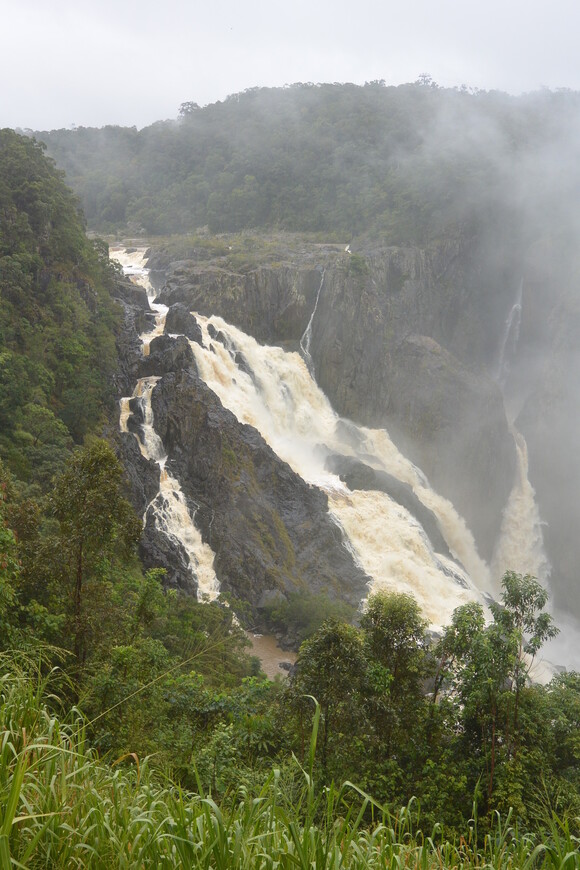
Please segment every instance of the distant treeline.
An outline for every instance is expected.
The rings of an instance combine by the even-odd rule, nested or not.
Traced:
[[[567,219],[575,200],[570,194],[580,182],[578,163],[574,158],[580,124],[580,95],[572,91],[544,92],[515,97],[501,93],[439,88],[427,79],[420,83],[388,88],[382,81],[359,86],[348,84],[298,84],[285,88],[254,88],[202,108],[191,102],[182,104],[178,121],[161,121],[141,130],[114,126],[37,133],[81,199],[88,225],[102,231],[141,227],[149,234],[189,233],[207,225],[212,233],[264,227],[340,234],[341,239],[368,234],[390,243],[421,244],[446,236],[450,231],[472,232],[500,221],[506,226],[526,221],[527,231],[535,232],[537,222],[552,221],[559,215]]]

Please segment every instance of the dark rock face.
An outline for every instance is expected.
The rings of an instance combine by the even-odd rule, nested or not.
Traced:
[[[223,589],[257,606],[266,591],[279,590],[283,593],[302,588],[342,598],[356,605],[366,593],[367,576],[357,566],[343,545],[341,532],[328,516],[326,495],[308,485],[274,454],[254,428],[240,424],[191,369],[166,375],[156,385],[152,398],[156,429],[172,459],[172,463],[187,499],[197,504],[196,522],[207,542],[216,554],[214,566]]]
[[[327,458],[325,464],[328,469],[339,476],[342,481],[352,490],[372,490],[384,492],[407,510],[419,521],[428,537],[435,551],[447,557],[451,557],[448,547],[440,530],[435,516],[432,511],[424,506],[409,486],[386,472],[374,469],[359,460],[350,457],[338,455],[332,455]]]
[[[153,338],[150,344],[148,356],[142,357],[139,366],[139,376],[144,377],[164,374],[170,371],[175,371],[192,366],[195,368],[195,360],[189,342],[185,336],[172,337],[166,334]]]
[[[263,266],[242,275],[211,264],[202,265],[188,261],[176,263],[168,270],[165,287],[159,298],[172,307],[179,302],[186,308],[207,316],[214,314],[237,326],[260,341],[271,343],[299,340],[307,326],[321,280],[321,266],[314,264],[281,265],[275,268]]]
[[[199,344],[202,344],[202,331],[197,321],[186,306],[181,303],[177,303],[170,307],[167,313],[164,329],[165,333],[182,335]]]
[[[327,275],[314,322],[311,352],[318,382],[341,414],[370,426],[385,427],[403,452],[425,471],[433,487],[452,501],[473,531],[481,554],[489,560],[501,523],[501,515],[514,479],[516,458],[499,388],[487,376],[477,373],[447,350],[432,335],[442,336],[448,304],[436,286],[433,265],[422,251],[392,252],[399,273],[410,277],[389,288],[390,251],[369,272],[355,287],[352,280],[337,272]]]
[[[159,467],[154,461],[145,459],[141,453],[135,437],[129,433],[119,433],[117,437],[118,452],[125,468],[129,484],[131,500],[138,515],[142,517],[147,507],[159,490]]]
[[[128,281],[118,281],[117,286],[117,299],[123,308],[123,323],[121,331],[117,339],[117,346],[119,362],[119,369],[116,375],[116,383],[119,396],[129,395],[133,390],[142,356],[142,346],[138,336],[148,328],[150,312],[148,300],[145,291]]]
[[[514,390],[526,398],[516,422],[528,442],[529,478],[536,492],[541,518],[544,522],[543,536],[552,569],[550,583],[556,605],[580,618],[580,597],[578,593],[578,567],[580,563],[580,537],[578,533],[578,494],[580,490],[580,451],[578,447],[578,429],[580,410],[580,308],[580,289],[577,274],[566,260],[536,250],[526,272],[523,290],[522,321],[519,352],[513,371]]]
[[[409,336],[392,355],[392,371],[387,376],[389,387],[388,404],[392,421],[391,433],[409,457],[426,472],[433,487],[451,500],[473,531],[481,554],[490,560],[500,527],[502,511],[513,485],[516,463],[513,438],[509,431],[500,390],[491,380],[473,374],[434,341],[424,336]]]
[[[145,568],[163,567],[166,572],[164,580],[164,585],[193,595],[197,595],[197,583],[189,569],[189,559],[185,550],[179,541],[167,538],[156,529],[153,514],[150,510],[147,515],[142,537],[139,546],[140,555]]]

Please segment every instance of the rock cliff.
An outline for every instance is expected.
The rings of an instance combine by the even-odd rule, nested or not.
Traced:
[[[520,348],[513,372],[512,400],[518,413],[517,424],[527,440],[529,457],[529,478],[536,492],[544,527],[544,540],[552,568],[550,582],[556,605],[580,617],[580,599],[578,595],[578,566],[580,562],[580,538],[578,534],[578,494],[580,490],[580,452],[578,448],[578,432],[580,401],[580,304],[580,265],[562,254],[558,247],[545,241],[529,252],[524,275]]]

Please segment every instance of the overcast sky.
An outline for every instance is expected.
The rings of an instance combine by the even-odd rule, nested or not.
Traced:
[[[205,105],[252,86],[279,86],[295,82],[356,82],[384,78],[389,85],[415,81],[421,73],[429,73],[439,85],[499,89],[517,93],[543,87],[580,89],[580,2],[576,0],[401,0],[286,0],[117,0],[0,0],[2,35],[0,50],[0,126],[40,129],[115,124],[143,127],[157,120],[177,117],[180,103],[191,100]]]

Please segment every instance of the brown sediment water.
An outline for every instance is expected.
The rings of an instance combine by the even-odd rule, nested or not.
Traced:
[[[252,654],[260,659],[262,669],[269,679],[273,680],[276,675],[287,676],[288,671],[280,667],[281,662],[295,663],[297,656],[295,652],[282,650],[278,645],[275,638],[270,635],[253,634],[249,631],[247,635],[252,645]]]

